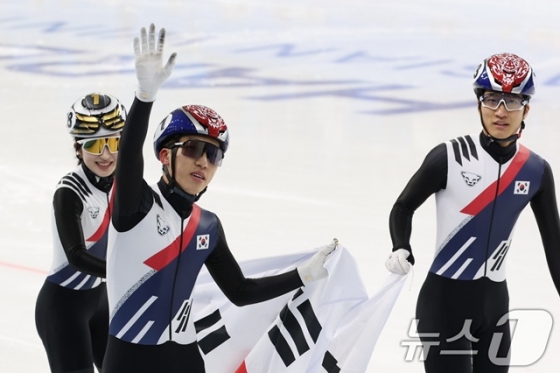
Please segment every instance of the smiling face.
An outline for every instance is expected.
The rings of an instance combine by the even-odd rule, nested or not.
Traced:
[[[182,190],[190,194],[195,195],[199,194],[209,184],[213,178],[218,166],[209,162],[206,152],[196,159],[183,155],[180,148],[176,150],[175,164],[171,168],[172,149],[164,148],[159,153],[160,160],[164,166],[168,167],[169,172]],[[176,142],[181,143],[190,140],[197,140],[206,142],[219,147],[219,142],[212,138],[206,136],[196,135],[184,135]]]
[[[91,154],[87,152],[82,149],[79,150],[80,155],[85,165],[93,172],[100,177],[105,177],[109,176],[114,173],[116,168],[118,152],[114,153],[110,152],[107,146],[105,146],[101,154],[97,155]]]
[[[508,111],[502,101],[496,109],[489,108],[483,105],[479,105],[479,109],[484,126],[484,132],[489,135],[497,139],[505,139],[515,134],[519,131],[522,122],[528,114],[530,107],[527,103],[521,110],[516,110]],[[501,146],[506,146],[512,142],[508,142],[506,143],[500,143]],[[483,94],[489,93],[491,91],[488,91]]]

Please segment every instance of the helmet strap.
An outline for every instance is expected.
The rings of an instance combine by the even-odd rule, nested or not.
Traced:
[[[481,104],[479,100],[478,105],[478,106],[481,124],[483,128],[485,136],[487,136],[491,141],[499,143],[508,143],[513,141],[517,141],[521,136],[522,132],[525,128],[525,124],[523,120],[522,121],[519,129],[518,132],[504,139],[494,138],[496,137],[491,136],[489,131],[486,128],[483,121],[482,117],[481,108]]]
[[[524,120],[522,120],[520,128],[517,134],[516,134],[518,139],[519,137],[520,139],[523,129],[524,131],[525,125]]]
[[[177,183],[174,177],[170,174],[168,165],[163,165],[162,170],[168,182],[169,189],[171,194],[174,194],[191,203],[198,201],[202,194],[206,192],[207,186],[197,195],[190,194],[183,190]],[[176,160],[177,148],[171,148],[171,161],[170,163],[173,175],[175,174],[175,168]]]

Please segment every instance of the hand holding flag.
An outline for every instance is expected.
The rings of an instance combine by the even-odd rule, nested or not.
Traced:
[[[330,244],[319,251],[310,259],[306,263],[296,268],[303,284],[305,285],[314,281],[327,277],[328,273],[324,266],[323,266],[326,261],[328,256],[335,250],[338,245],[338,241],[335,237],[331,244]]]
[[[387,259],[385,265],[388,270],[393,273],[400,275],[404,275],[408,274],[412,266],[412,264],[408,259],[411,254],[410,250],[403,249],[399,249],[391,253],[391,254]]]

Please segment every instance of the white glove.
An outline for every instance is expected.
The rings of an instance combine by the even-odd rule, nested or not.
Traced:
[[[335,238],[332,243],[319,251],[315,254],[304,264],[296,268],[303,284],[305,285],[314,281],[327,277],[328,273],[326,269],[322,266],[326,261],[329,254],[335,250],[338,244],[338,240]]]
[[[387,259],[385,263],[386,267],[390,272],[401,275],[406,275],[410,271],[411,267],[411,263],[407,259],[410,255],[410,251],[403,249],[397,249],[396,251],[392,252],[388,259]]]
[[[145,27],[141,29],[141,41],[136,37],[134,41],[135,65],[138,84],[136,92],[136,97],[143,102],[151,102],[155,101],[157,92],[160,87],[170,75],[175,63],[176,53],[173,53],[169,58],[166,65],[162,68],[162,54],[165,41],[165,28],[160,29],[159,34],[157,47],[156,49],[155,30],[155,25],[151,24],[149,30],[149,35],[147,35]]]

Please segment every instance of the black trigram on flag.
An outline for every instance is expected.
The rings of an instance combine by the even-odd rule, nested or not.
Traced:
[[[326,351],[322,364],[322,366],[326,371],[328,373],[339,373],[341,370],[341,368],[337,366],[338,362],[329,351]]]
[[[286,305],[282,310],[280,314],[280,321],[288,333],[297,349],[297,354],[300,356],[310,349],[308,342],[305,335],[307,334],[314,343],[316,343],[322,328],[309,300],[305,300],[292,310]],[[268,333],[270,339],[276,350],[286,367],[293,363],[296,358],[295,354],[287,340],[280,330],[280,325],[274,325]],[[301,289],[293,296],[292,301],[304,293],[303,292]],[[302,325],[294,313],[298,312],[303,320]]]
[[[207,354],[228,340],[230,336],[227,331],[225,325],[218,327],[218,326],[222,319],[219,309],[218,308],[215,312],[194,322],[195,329],[197,334],[213,328],[215,329],[199,340],[198,344],[200,348],[205,355]]]

